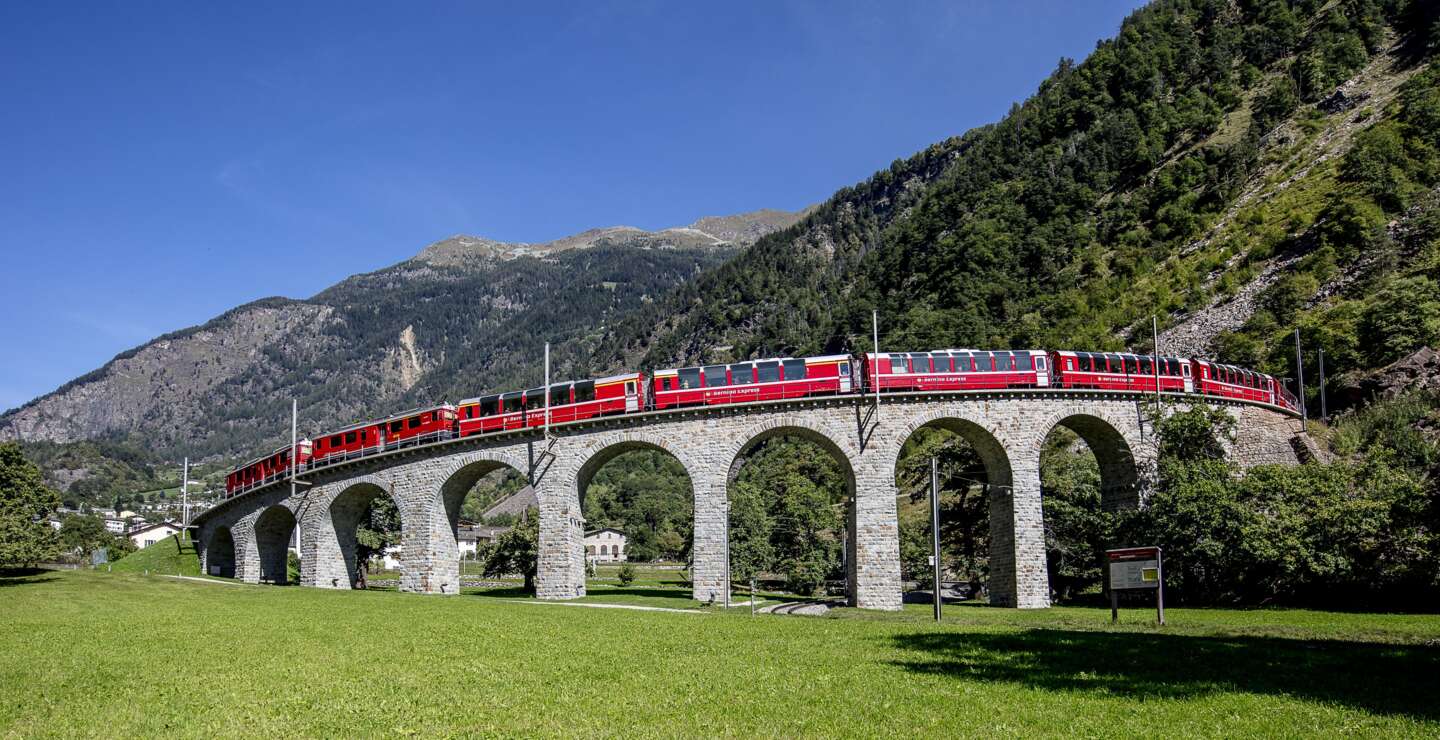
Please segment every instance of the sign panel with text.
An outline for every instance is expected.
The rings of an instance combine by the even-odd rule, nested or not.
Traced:
[[[1133,547],[1106,551],[1106,580],[1111,602],[1112,621],[1118,621],[1118,590],[1154,590],[1156,594],[1157,619],[1160,625],[1165,624],[1163,595],[1164,589],[1162,554],[1160,547]]]

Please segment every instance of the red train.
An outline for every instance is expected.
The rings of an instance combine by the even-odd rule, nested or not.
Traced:
[[[852,358],[846,354],[803,358],[780,358],[746,361],[737,363],[658,370],[653,373],[653,406],[656,411],[674,407],[778,400],[816,395],[831,395],[851,392],[853,383]]]
[[[1246,369],[1193,358],[1069,351],[948,349],[924,352],[777,358],[658,370],[649,377],[639,372],[550,385],[548,411],[545,387],[494,394],[413,410],[378,421],[354,425],[296,445],[294,452],[300,471],[373,454],[462,437],[575,422],[600,416],[658,411],[682,407],[747,403],[850,393],[956,391],[1052,388],[1132,393],[1187,393],[1264,403],[1298,413],[1298,401],[1276,378]],[[291,450],[288,446],[234,469],[226,479],[227,497],[279,480],[290,474]]]
[[[289,476],[291,468],[291,448],[287,444],[264,457],[253,460],[238,467],[227,475],[226,484],[227,496],[234,495],[256,487],[271,483]],[[310,440],[301,440],[296,446],[294,451],[301,470],[306,469],[311,458],[312,446]]]
[[[611,414],[640,411],[646,407],[644,375],[637,372],[599,379],[552,384],[550,391],[549,424],[566,423]],[[462,400],[458,406],[457,435],[462,436],[542,426],[547,422],[544,388],[531,389]]]

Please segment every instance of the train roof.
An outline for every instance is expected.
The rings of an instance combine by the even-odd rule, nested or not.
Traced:
[[[363,428],[374,426],[382,422],[376,420],[358,422],[347,426],[317,435],[318,438],[328,437]]]
[[[640,371],[591,379],[553,381],[549,387],[553,388],[583,383],[592,383],[597,385],[634,379],[643,375]],[[543,385],[520,390],[501,392],[463,399],[455,405],[468,405],[478,403],[484,400],[503,397],[542,389]]]
[[[427,406],[415,407],[399,413],[391,415],[372,423],[387,423],[394,420],[407,418],[416,414],[431,411],[445,409],[454,410],[455,406],[446,403]],[[367,424],[359,426],[369,426]]]
[[[253,458],[239,465],[231,470],[232,473],[237,472],[276,455],[291,449],[291,445],[285,444],[271,452]],[[307,437],[298,439],[295,444],[297,447],[304,444],[312,444],[311,440]]]
[[[837,362],[850,360],[851,356],[847,354],[795,357],[773,357],[737,360],[723,363],[711,363],[703,365],[688,365],[675,368],[657,369],[651,373],[655,376],[667,376],[676,374],[680,369],[698,369],[706,367],[727,367],[731,365],[764,362],[781,362],[789,360],[802,360],[808,362]]]
[[[878,354],[885,355],[935,354],[976,353],[985,353],[1008,352],[1012,353],[1021,352],[1036,354],[1046,354],[1046,350],[1028,349],[989,349],[991,350],[968,348],[951,348],[947,349],[892,351],[883,351]],[[865,357],[874,357],[877,353],[871,352],[866,352]]]

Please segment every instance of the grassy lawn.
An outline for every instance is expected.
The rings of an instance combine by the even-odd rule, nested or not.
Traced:
[[[1424,736],[1440,733],[1440,617],[1284,611],[1172,610],[1164,630],[1150,625],[1138,609],[1113,629],[1104,610],[1077,608],[1025,612],[951,606],[941,627],[927,622],[923,605],[892,616],[837,610],[835,618],[751,617],[746,613],[679,614],[558,607],[483,597],[448,597],[219,585],[74,570],[0,580],[0,735],[389,735],[393,734],[862,735],[936,732],[951,735],[1306,735],[1332,732]]]
[[[114,572],[163,574],[196,576],[200,575],[199,559],[193,543],[189,539],[179,540],[173,535],[147,547],[136,551],[116,561],[109,566]]]

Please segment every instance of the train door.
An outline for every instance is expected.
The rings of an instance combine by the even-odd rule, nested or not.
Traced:
[[[1037,387],[1048,387],[1049,381],[1048,359],[1046,355],[1042,354],[1038,354],[1034,356],[1034,363],[1036,382]]]
[[[1191,364],[1187,361],[1181,361],[1181,370],[1183,378],[1183,384],[1184,392],[1189,393],[1194,393],[1194,381],[1192,375]]]
[[[634,412],[640,410],[641,402],[637,382],[633,380],[625,381],[624,389],[625,391],[625,412]]]
[[[852,376],[851,363],[847,361],[840,363],[838,367],[839,393],[849,393],[852,389]]]

